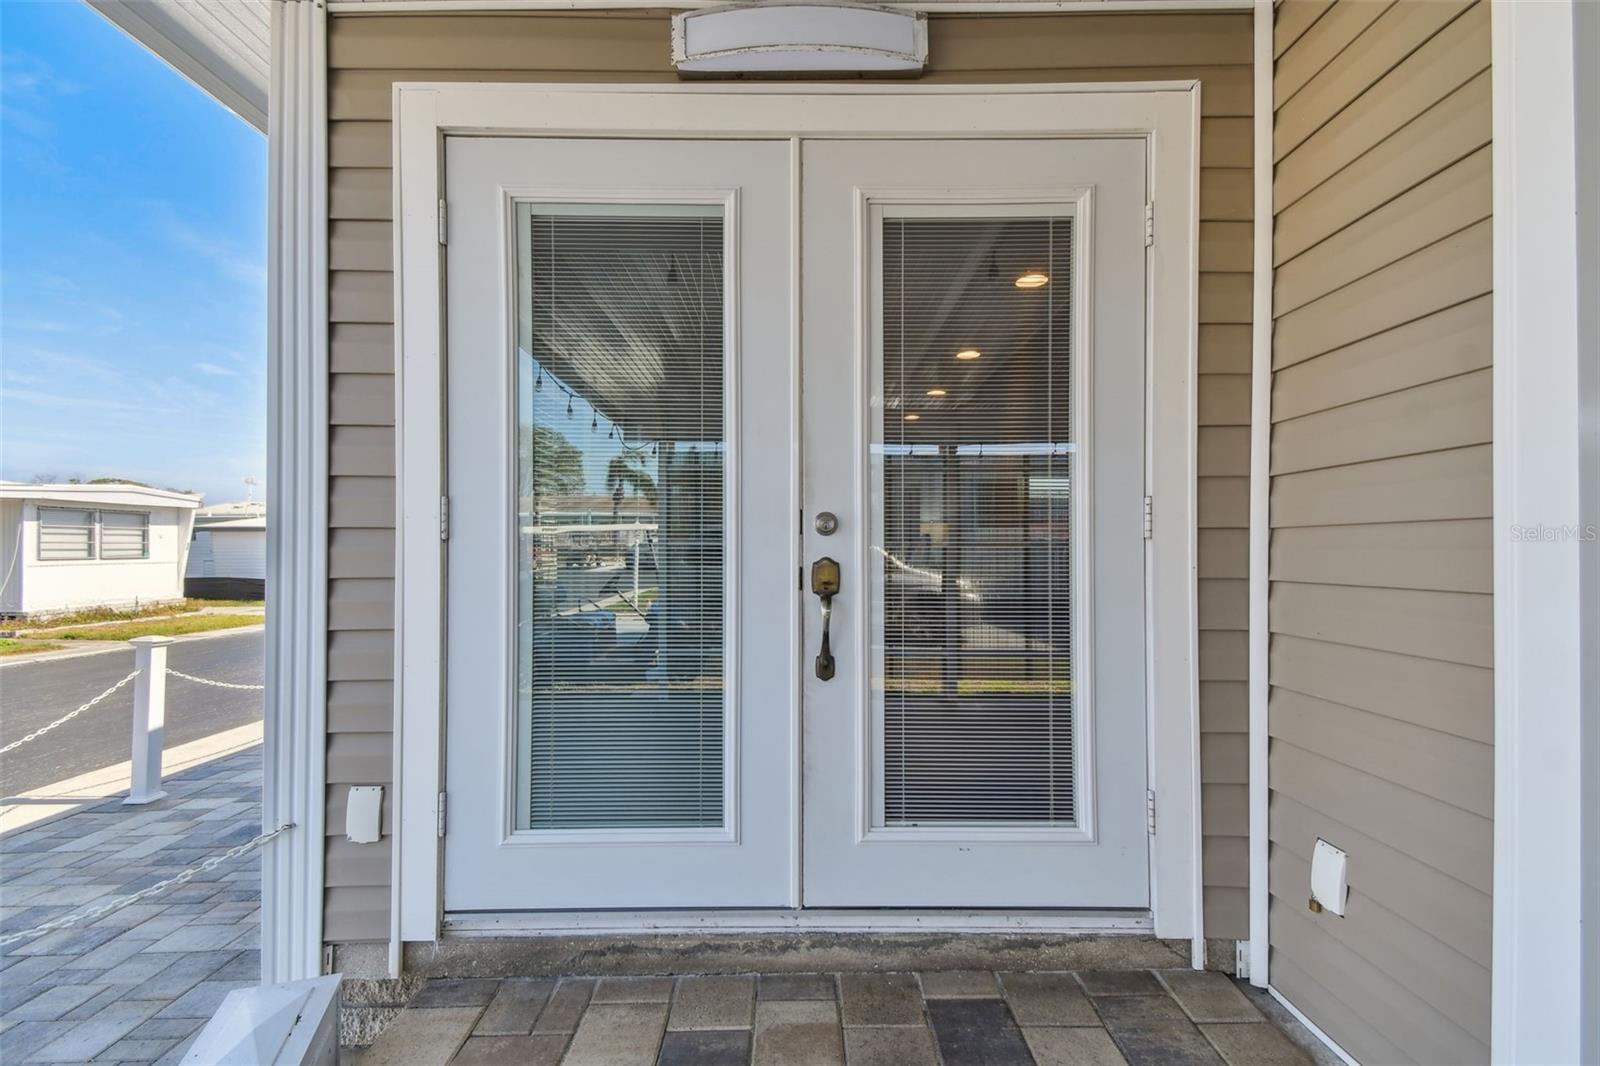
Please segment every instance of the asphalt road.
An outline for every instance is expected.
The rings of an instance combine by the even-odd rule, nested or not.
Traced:
[[[47,734],[0,758],[0,795],[8,796],[129,760],[133,682],[107,700]],[[129,650],[0,667],[0,746],[52,721],[94,697],[133,669],[133,651]],[[263,695],[260,691],[223,690],[168,677],[165,747],[169,750],[178,745],[262,719]],[[260,629],[248,632],[175,643],[169,647],[169,667],[206,678],[241,684],[261,684],[264,674],[264,638]]]

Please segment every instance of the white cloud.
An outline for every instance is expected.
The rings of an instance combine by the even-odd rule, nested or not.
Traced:
[[[48,95],[75,95],[84,91],[85,86],[58,76],[51,64],[36,57],[18,52],[0,53],[0,90],[7,95],[32,97],[36,98]]]
[[[253,258],[226,242],[220,241],[185,222],[171,204],[157,201],[152,206],[158,228],[169,236],[177,244],[209,260],[231,279],[264,289],[266,282],[266,265],[264,260]]]
[[[120,401],[86,396],[79,392],[64,392],[36,389],[21,389],[7,385],[0,387],[0,399],[11,402],[54,408],[86,408],[98,410],[131,411],[143,411],[149,408]]]
[[[60,307],[75,314],[72,319],[7,316],[7,326],[25,333],[91,336],[108,336],[122,331],[126,322],[126,316],[118,310],[108,306],[69,301]]]

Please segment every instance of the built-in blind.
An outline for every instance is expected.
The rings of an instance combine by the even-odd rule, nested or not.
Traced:
[[[94,558],[95,511],[91,510],[40,507],[38,511],[38,559],[43,560],[85,560]]]
[[[715,828],[724,822],[724,556],[723,221],[720,208],[667,205],[524,205],[518,214],[521,243],[518,482],[521,531],[522,769],[519,829]]]
[[[889,217],[881,222],[881,431],[874,451],[876,661],[881,672],[873,687],[881,724],[882,821],[889,826],[1010,823],[1072,825],[1077,818],[1072,651],[1072,513],[1074,438],[1072,421],[1071,308],[1072,219],[1066,217]]]
[[[149,514],[144,512],[102,511],[100,515],[101,527],[100,555],[101,559],[143,559],[148,557],[149,539]]]

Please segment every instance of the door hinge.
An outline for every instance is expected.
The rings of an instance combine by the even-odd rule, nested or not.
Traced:
[[[449,496],[441,496],[439,500],[439,536],[441,541],[447,541],[449,537]]]
[[[1156,795],[1153,789],[1147,789],[1147,831],[1150,835],[1154,835],[1156,831]]]
[[[437,237],[439,245],[447,245],[447,204],[445,199],[440,198],[438,202],[437,227],[438,231]]]
[[[1147,202],[1145,209],[1145,247],[1152,247],[1154,243],[1155,232],[1154,227],[1154,207],[1153,202]],[[442,206],[441,208],[441,219],[442,217]]]
[[[447,817],[447,793],[443,791],[438,793],[437,812],[437,835],[440,839],[446,836]]]
[[[1150,541],[1153,537],[1153,496],[1146,495],[1143,500],[1143,538]]]
[[[1235,967],[1235,977],[1242,980],[1249,979],[1251,975],[1250,962],[1250,942],[1246,940],[1238,940],[1236,944]]]

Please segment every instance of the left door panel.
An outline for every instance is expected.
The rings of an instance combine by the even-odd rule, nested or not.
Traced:
[[[446,553],[446,911],[782,906],[792,902],[793,780],[792,532],[791,167],[788,142],[459,138],[446,141],[447,261],[446,450],[450,524]]]

